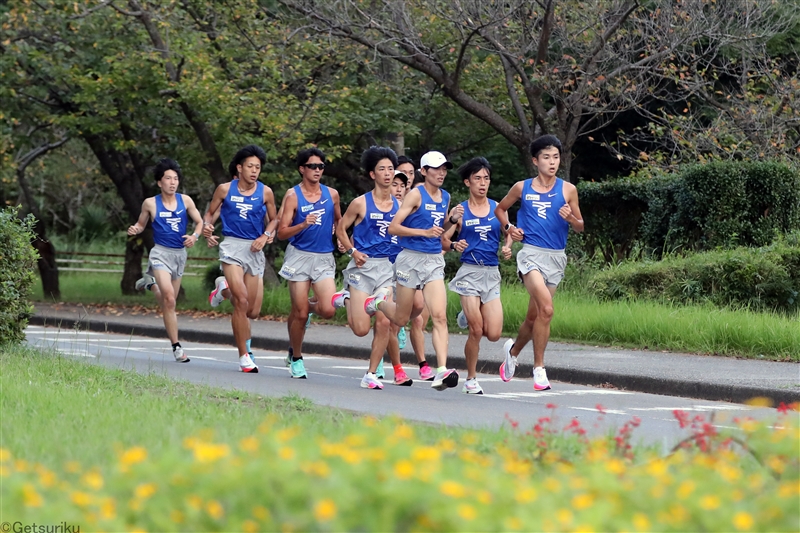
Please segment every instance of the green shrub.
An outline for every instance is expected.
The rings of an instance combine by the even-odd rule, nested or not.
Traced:
[[[0,343],[17,343],[24,340],[24,330],[27,324],[27,318],[32,314],[32,307],[28,300],[34,280],[34,274],[38,255],[30,243],[34,237],[33,228],[35,220],[31,214],[23,220],[19,220],[17,208],[6,208],[0,212]]]
[[[781,240],[773,245],[756,249],[742,247],[732,250],[724,250],[695,254],[684,257],[668,257],[660,261],[627,262],[607,269],[595,275],[589,283],[589,290],[603,299],[621,299],[641,297],[671,301],[684,304],[709,301],[719,306],[747,307],[756,310],[770,310],[791,311],[800,308],[800,247],[790,246]]]

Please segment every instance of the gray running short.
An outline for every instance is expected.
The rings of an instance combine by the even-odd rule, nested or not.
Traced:
[[[171,248],[156,244],[150,251],[148,261],[148,265],[146,273],[152,276],[155,270],[165,270],[170,272],[172,281],[181,278],[184,272],[187,258],[187,252],[185,248]]]
[[[441,253],[430,254],[407,249],[403,249],[397,257],[395,263],[395,267],[396,283],[401,286],[419,290],[432,281],[444,279],[444,270],[445,262]]]
[[[495,299],[500,297],[500,286],[501,278],[498,266],[481,266],[469,264],[462,264],[456,275],[450,282],[448,287],[452,291],[464,296],[479,296],[483,305]]]
[[[541,248],[526,244],[525,243],[517,255],[517,268],[520,279],[531,271],[536,270],[540,272],[546,284],[546,285],[556,287],[563,278],[567,262],[567,257],[564,250],[557,250]]]
[[[279,272],[280,276],[289,281],[305,281],[309,280],[314,283],[327,278],[333,278],[335,275],[335,262],[332,253],[318,253],[302,251],[289,244],[285,252],[283,265]]]
[[[226,236],[219,246],[219,256],[220,262],[228,264],[240,266],[246,274],[262,277],[264,273],[266,260],[263,251],[253,252],[249,249],[254,241]]]
[[[347,266],[342,272],[344,283],[344,287],[358,290],[367,294],[372,294],[381,288],[388,287],[392,287],[394,276],[394,266],[388,258],[368,258],[365,264],[360,268],[355,265],[355,261],[351,260]]]

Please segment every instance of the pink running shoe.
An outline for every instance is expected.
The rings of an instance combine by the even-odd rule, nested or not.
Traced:
[[[421,380],[428,381],[432,381],[435,377],[435,373],[429,365],[425,365],[419,369],[419,375]]]
[[[227,282],[224,276],[218,276],[215,281],[215,289],[210,293],[209,298],[209,302],[212,307],[218,307],[222,302],[225,298],[222,294],[223,290],[228,288]]]
[[[413,380],[405,373],[406,372],[402,370],[395,373],[394,384],[400,386],[410,386],[413,384]]]

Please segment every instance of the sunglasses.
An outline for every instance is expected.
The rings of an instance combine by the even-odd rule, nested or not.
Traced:
[[[305,164],[303,166],[311,170],[322,170],[325,168],[325,164]]]

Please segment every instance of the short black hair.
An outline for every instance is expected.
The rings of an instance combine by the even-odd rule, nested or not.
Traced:
[[[238,175],[238,171],[237,167],[238,163],[235,157],[230,161],[230,162],[228,166],[228,172],[230,177],[235,179]]]
[[[531,156],[537,158],[541,151],[549,147],[556,147],[558,150],[560,156],[562,152],[562,145],[559,139],[553,135],[543,135],[534,140],[531,144],[530,149]]]
[[[425,183],[425,178],[423,174],[417,169],[415,169],[414,174],[414,179],[412,183],[412,188],[416,186],[421,183]]]
[[[379,162],[384,159],[389,159],[395,169],[398,165],[398,157],[393,149],[386,147],[373,145],[362,153],[361,160],[361,165],[367,174],[375,170],[376,167]]]
[[[257,157],[259,160],[262,166],[266,164],[266,153],[262,148],[256,145],[249,145],[240,149],[234,156],[229,167],[230,172],[233,167],[234,172],[230,173],[232,177],[236,176],[238,172],[235,167],[250,157]]]
[[[403,155],[401,155],[397,157],[397,163],[395,166],[395,168],[403,164],[409,163],[410,164],[414,167],[416,168],[416,165],[412,159],[407,156]]]
[[[156,182],[159,182],[163,177],[164,173],[168,170],[172,170],[176,172],[180,181],[184,180],[183,179],[181,168],[179,164],[175,160],[167,158],[162,158],[157,163],[153,169],[153,175]]]
[[[316,147],[306,149],[302,150],[297,154],[296,159],[296,165],[298,169],[302,166],[305,165],[312,156],[316,156],[320,158],[323,164],[325,163],[325,155],[320,149]]]
[[[459,167],[457,171],[462,179],[469,179],[474,174],[485,168],[491,177],[492,166],[485,157],[475,157]]]

